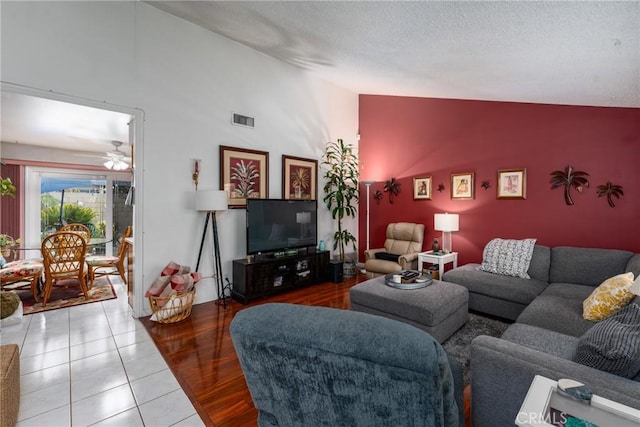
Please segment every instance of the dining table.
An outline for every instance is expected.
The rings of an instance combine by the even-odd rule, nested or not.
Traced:
[[[42,244],[34,242],[32,243],[27,243],[20,246],[11,248],[12,251],[16,251],[20,253],[18,257],[19,259],[34,258],[39,258],[42,256],[40,252]],[[105,250],[100,251],[100,246],[113,242],[113,238],[91,238],[87,245],[87,254],[95,255],[100,254],[104,254]]]

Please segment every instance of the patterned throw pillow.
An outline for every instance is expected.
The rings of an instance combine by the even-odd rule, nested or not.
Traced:
[[[640,374],[640,308],[638,304],[632,303],[623,308],[613,315],[605,320],[596,324],[579,339],[573,358],[575,362],[617,375],[628,378],[633,378]]]
[[[633,284],[634,276],[631,272],[615,276],[606,280],[591,293],[583,303],[583,318],[587,320],[598,321],[605,319],[626,305],[633,299],[635,295],[629,291]]]
[[[527,272],[531,261],[536,240],[533,238],[521,240],[505,239],[496,238],[490,241],[485,247],[483,253],[483,262],[479,268],[481,270],[497,274],[505,275],[529,279],[530,277]]]

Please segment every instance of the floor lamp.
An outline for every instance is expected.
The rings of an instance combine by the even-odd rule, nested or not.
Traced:
[[[376,181],[361,181],[366,187],[366,249],[369,250],[370,227],[370,186]]]
[[[228,205],[226,192],[222,190],[202,190],[195,193],[195,210],[207,213],[204,225],[196,269],[198,271],[200,263],[205,239],[210,218],[212,223],[212,233],[214,249],[213,257],[214,275],[217,291],[218,305],[221,300],[226,311],[226,303],[225,288],[223,283],[219,241],[216,216],[216,211],[222,211],[227,209]]]
[[[369,250],[370,246],[370,186],[376,181],[367,180],[362,182],[366,187],[366,250]]]

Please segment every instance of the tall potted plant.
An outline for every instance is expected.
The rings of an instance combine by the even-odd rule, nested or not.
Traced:
[[[359,197],[358,186],[359,173],[358,168],[358,157],[353,151],[352,145],[346,144],[341,138],[336,141],[327,143],[322,163],[326,170],[324,174],[325,181],[324,190],[325,195],[323,200],[330,211],[333,219],[337,221],[337,229],[333,237],[333,250],[339,249],[339,260],[345,263],[345,246],[351,244],[354,251],[357,251],[356,238],[349,230],[343,227],[343,218],[348,217],[356,218]]]

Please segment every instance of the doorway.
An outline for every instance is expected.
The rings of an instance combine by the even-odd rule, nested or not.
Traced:
[[[101,161],[94,161],[93,166],[84,166],[85,174],[96,175],[104,182],[104,197],[111,200],[110,209],[104,211],[104,218],[105,235],[111,233],[112,241],[117,241],[117,229],[115,236],[113,227],[125,204],[118,201],[129,192],[129,186],[133,186],[135,182],[143,183],[142,168],[135,166],[142,163],[144,112],[140,109],[121,106],[93,100],[2,82],[1,93],[24,95],[38,99],[58,101],[79,107],[88,107],[92,109],[125,114],[129,120],[128,127],[128,141],[131,145],[131,170],[120,174],[110,171],[103,166]],[[26,171],[33,167],[41,168],[48,166],[55,168],[55,164],[66,162],[54,158],[41,161],[21,161],[10,156],[11,150],[6,149],[5,119],[12,113],[4,103],[2,111],[3,131],[3,145],[2,156],[8,165],[20,165],[24,178],[23,187],[29,187],[28,194],[41,194],[39,179],[35,179],[31,176],[28,183]],[[42,228],[39,216],[40,208],[39,195],[34,202],[32,197],[28,203],[25,198],[26,188],[19,190],[24,201],[19,208],[20,228],[30,242],[39,239]],[[143,203],[142,191],[138,191],[135,200],[136,205],[127,207],[134,231],[133,246],[140,248],[142,244],[143,225],[140,216],[136,214],[136,209],[140,209]],[[144,300],[143,291],[133,288],[131,302],[135,318],[144,314]],[[134,265],[132,270],[133,282],[142,284],[142,269]],[[26,226],[27,215],[32,223],[35,215],[35,226]],[[66,168],[53,172],[65,174],[72,170]],[[48,116],[50,124],[56,125],[57,121]],[[104,250],[114,250],[112,242],[111,247],[105,246]],[[111,225],[107,231],[107,221]]]

